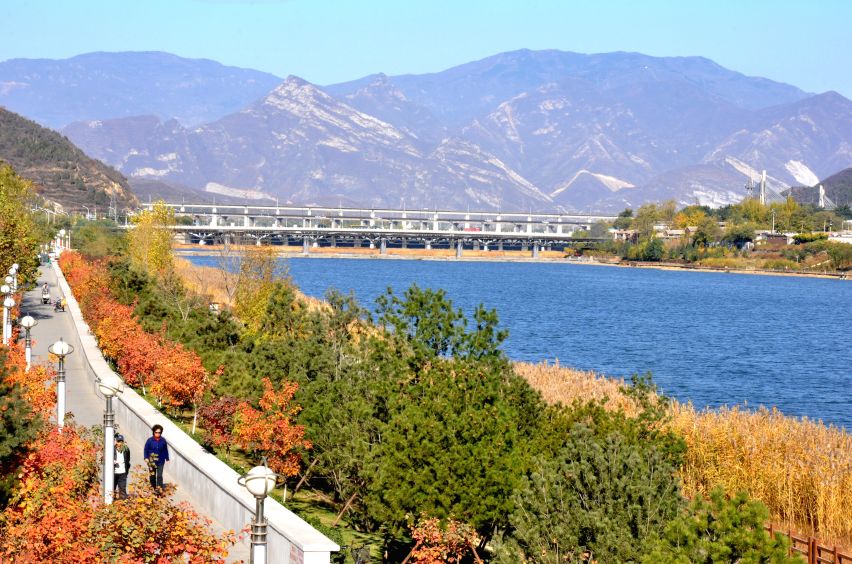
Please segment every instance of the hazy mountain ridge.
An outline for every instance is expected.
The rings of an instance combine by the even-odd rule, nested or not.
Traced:
[[[208,122],[238,110],[267,92],[280,82],[280,78],[254,70],[231,67],[206,59],[189,59],[162,52],[135,52],[113,53],[96,52],[61,60],[37,59],[14,59],[0,62],[0,105],[49,127],[59,129],[74,121],[118,118],[144,114],[156,115],[165,120],[173,118],[190,125]]]
[[[833,92],[812,96],[792,86],[741,75],[700,57],[658,58],[632,53],[589,55],[551,51],[515,51],[428,75],[374,76],[322,88],[292,76],[253,103],[218,120],[188,130],[176,122],[138,118],[72,124],[64,131],[93,155],[121,168],[126,174],[236,195],[278,197],[281,201],[422,207],[487,207],[497,209],[618,209],[652,199],[674,198],[683,203],[723,204],[742,198],[745,181],[766,169],[775,190],[829,175],[852,164],[852,102]]]

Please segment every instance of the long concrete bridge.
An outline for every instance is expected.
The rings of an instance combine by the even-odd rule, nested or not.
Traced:
[[[554,246],[589,239],[574,237],[575,230],[588,230],[595,222],[615,220],[615,216],[535,213],[380,209],[355,208],[262,206],[168,203],[180,220],[174,229],[184,242],[205,245],[237,240],[250,240],[256,244],[301,245],[305,252],[316,246],[379,248],[382,253],[389,247],[410,248],[455,248],[457,257],[467,248],[486,250],[530,249],[535,257],[540,249],[550,249]],[[149,203],[144,206],[149,210],[154,205]]]

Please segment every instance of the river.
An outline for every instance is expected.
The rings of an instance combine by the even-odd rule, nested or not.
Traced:
[[[557,360],[563,365],[623,378],[650,371],[663,392],[682,401],[692,401],[697,407],[726,405],[777,406],[784,414],[811,417],[852,430],[852,282],[829,279],[609,267],[550,262],[491,262],[370,259],[282,258],[295,283],[308,295],[322,297],[328,288],[354,292],[361,304],[373,310],[375,298],[391,286],[399,295],[412,284],[445,290],[455,305],[470,313],[479,302],[497,310],[502,325],[511,332],[503,348],[511,359],[527,361]],[[195,263],[215,265],[215,258],[193,257]]]

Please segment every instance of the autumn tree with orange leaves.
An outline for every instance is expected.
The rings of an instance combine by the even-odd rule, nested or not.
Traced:
[[[263,379],[264,392],[258,403],[260,409],[255,408],[247,402],[243,402],[237,409],[233,434],[236,445],[252,455],[266,456],[269,468],[278,473],[291,477],[298,473],[300,458],[299,449],[311,449],[311,443],[304,438],[304,426],[295,424],[294,420],[301,408],[291,402],[298,388],[297,384],[290,382],[282,382],[280,391],[276,391],[268,378]]]
[[[417,522],[410,525],[410,534],[415,544],[403,564],[410,562],[424,564],[458,563],[470,553],[476,562],[481,564],[482,561],[477,554],[476,547],[480,540],[474,529],[462,522],[450,519],[443,523],[438,518],[430,518],[423,515]]]
[[[20,473],[20,486],[10,504],[3,513],[0,531],[0,560],[27,562],[90,562],[96,560],[97,553],[95,547],[83,545],[83,540],[94,512],[94,506],[88,498],[92,490],[92,483],[97,484],[97,447],[93,441],[84,439],[76,425],[67,423],[61,433],[55,427],[40,435],[31,446],[32,452],[26,460]]]
[[[199,356],[181,344],[167,340],[163,336],[145,332],[134,314],[134,307],[117,302],[109,290],[109,274],[102,263],[86,263],[76,253],[68,252],[61,256],[60,263],[73,283],[74,292],[105,356],[114,361],[128,385],[141,387],[144,395],[149,391],[162,403],[171,407],[181,407],[192,406],[194,412],[192,433],[195,433],[198,406],[207,391],[212,387],[214,380],[204,367]]]
[[[192,405],[193,409],[193,416],[192,433],[195,434],[198,415],[198,406],[206,393],[212,386],[213,382],[210,375],[204,367],[199,356],[194,352],[186,349],[181,344],[165,341],[160,346],[158,351],[157,368],[158,379],[152,387],[152,393],[171,405],[176,406]]]
[[[54,426],[41,434],[31,445],[32,452],[27,459],[20,474],[20,485],[15,496],[0,518],[0,561],[69,563],[88,562],[223,562],[229,548],[237,539],[232,531],[219,536],[211,533],[209,520],[197,515],[187,504],[176,504],[167,497],[159,497],[142,485],[145,476],[137,475],[138,486],[130,498],[105,506],[99,493],[97,458],[98,447],[89,432],[71,423],[60,432]]]
[[[52,415],[55,408],[56,398],[56,385],[55,381],[56,371],[51,365],[33,364],[30,370],[26,370],[25,353],[21,344],[12,342],[9,346],[5,362],[7,369],[6,379],[8,383],[19,386],[24,399],[32,409],[30,419],[40,416],[46,420]]]

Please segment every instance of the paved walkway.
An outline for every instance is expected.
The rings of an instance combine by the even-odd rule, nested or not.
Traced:
[[[40,267],[38,285],[32,290],[24,294],[20,315],[32,315],[39,324],[32,329],[33,364],[48,362],[48,347],[61,338],[75,347],[75,352],[66,357],[65,363],[66,373],[66,411],[72,413],[75,421],[86,426],[103,425],[105,402],[96,395],[93,385],[87,377],[82,356],[77,351],[82,350],[69,312],[54,312],[53,305],[41,305],[41,286],[47,281],[53,299],[62,296],[53,268],[49,266]],[[131,466],[142,464],[143,438],[125,435],[126,441],[131,450]],[[249,561],[250,548],[247,540],[232,547],[227,561]],[[186,501],[195,506],[192,498],[182,493],[179,482],[173,498],[177,501]],[[214,521],[213,528],[219,534],[225,530],[220,524]],[[174,481],[170,475],[167,463],[165,477],[166,482]],[[117,428],[116,433],[122,432]]]

